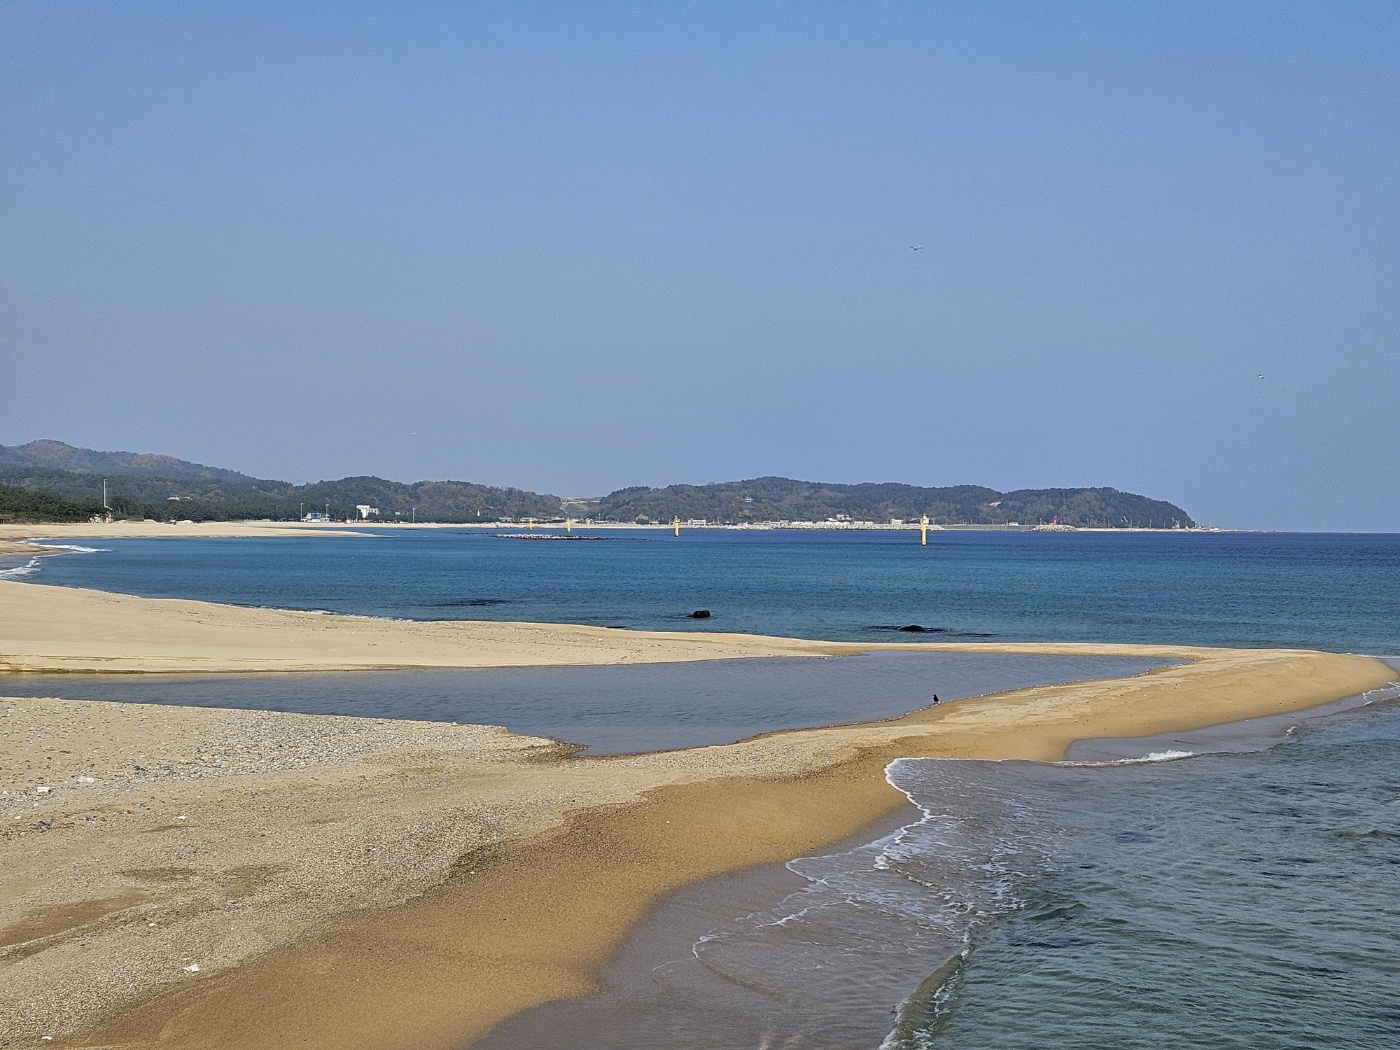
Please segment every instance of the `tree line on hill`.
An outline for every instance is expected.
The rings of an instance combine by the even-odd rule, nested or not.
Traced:
[[[1108,488],[1054,488],[1001,492],[981,486],[920,487],[895,483],[829,484],[770,477],[705,485],[624,488],[598,499],[564,501],[554,495],[454,481],[395,482],[368,476],[294,485],[162,456],[98,452],[47,441],[0,448],[0,521],[81,521],[103,513],[103,481],[107,481],[107,507],[115,517],[205,521],[261,519],[295,520],[312,511],[338,519],[355,518],[358,504],[378,508],[380,521],[409,520],[460,523],[581,518],[628,524],[702,519],[715,523],[844,520],[886,522],[897,518],[913,523],[926,513],[934,524],[1061,524],[1082,527],[1195,527],[1192,517],[1174,504]]]
[[[85,500],[69,499],[49,491],[0,483],[0,522],[83,522],[103,512],[101,500]]]
[[[1196,523],[1184,510],[1170,503],[1109,488],[1066,488],[1018,490],[1006,493],[980,486],[921,487],[896,483],[828,484],[769,477],[699,486],[678,485],[660,489],[642,487],[622,489],[597,501],[594,515],[617,521],[670,521],[673,517],[731,523],[774,521],[825,521],[835,519],[882,522],[898,519],[913,523],[926,514],[932,523],[950,525],[1060,524],[1083,527],[1194,527]]]
[[[534,518],[549,519],[563,516],[559,498],[520,490],[454,482],[399,483],[372,477],[349,478],[297,486],[281,482],[237,483],[210,479],[188,480],[95,475],[48,469],[0,471],[0,486],[40,494],[90,511],[81,517],[37,517],[39,505],[14,501],[14,507],[0,509],[14,520],[84,520],[103,511],[103,481],[107,482],[107,505],[115,517],[129,519],[216,521],[260,519],[294,521],[311,512],[340,520],[357,517],[357,505],[377,507],[380,520],[410,520],[467,523]]]

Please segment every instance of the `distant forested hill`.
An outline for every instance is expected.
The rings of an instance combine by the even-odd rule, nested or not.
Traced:
[[[116,516],[163,519],[216,520],[260,519],[293,520],[304,512],[328,510],[334,518],[354,518],[356,505],[367,504],[380,509],[380,520],[411,519],[446,522],[474,522],[531,517],[545,519],[562,517],[560,498],[521,490],[449,481],[426,481],[408,484],[371,477],[358,477],[300,485],[263,479],[164,456],[80,449],[55,441],[38,441],[20,446],[0,446],[0,483],[71,500],[95,502],[100,513],[104,478],[107,482],[109,504]]]
[[[354,518],[356,504],[379,507],[381,521],[415,517],[418,521],[485,522],[529,518],[548,520],[570,515],[619,522],[705,519],[712,522],[821,521],[837,518],[886,522],[895,517],[914,522],[924,513],[937,524],[1037,524],[1053,522],[1084,527],[1193,527],[1192,517],[1173,504],[1108,488],[1059,488],[1001,492],[976,485],[929,488],[895,483],[829,484],[772,477],[714,484],[624,488],[599,499],[564,503],[555,495],[455,481],[396,482],[368,476],[295,485],[157,455],[82,450],[56,441],[37,441],[21,446],[0,446],[0,484],[52,499],[48,505],[31,498],[22,512],[17,495],[10,520],[64,520],[100,512],[104,477],[108,484],[108,503],[117,517],[230,521],[257,517],[291,521],[304,512],[328,510],[333,518]],[[58,516],[44,519],[42,505]]]
[[[79,448],[54,440],[36,440],[20,446],[0,446],[0,472],[52,471],[191,481],[206,480],[239,483],[249,483],[258,480],[234,471],[210,467],[164,455],[121,452],[103,452]]]
[[[668,521],[675,517],[725,522],[789,520],[820,521],[840,517],[881,522],[896,518],[913,521],[926,513],[937,524],[1047,524],[1057,519],[1062,524],[1085,527],[1193,527],[1195,522],[1181,507],[1111,488],[1026,489],[1003,493],[980,486],[922,487],[893,483],[839,485],[769,477],[696,486],[678,485],[660,489],[640,487],[619,490],[601,499],[592,509],[593,516],[622,521]]]

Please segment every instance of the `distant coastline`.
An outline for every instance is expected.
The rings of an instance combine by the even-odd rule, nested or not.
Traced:
[[[562,496],[453,480],[401,483],[367,475],[296,485],[158,455],[94,451],[47,440],[0,448],[0,522],[88,521],[109,518],[166,521],[269,521],[479,524],[520,524],[587,520],[628,525],[715,524],[773,526],[779,524],[855,524],[1004,527],[1191,529],[1199,523],[1173,503],[1104,486],[1025,489],[1004,492],[976,484],[930,487],[895,482],[843,484],[767,476],[729,482],[624,487],[600,497]]]

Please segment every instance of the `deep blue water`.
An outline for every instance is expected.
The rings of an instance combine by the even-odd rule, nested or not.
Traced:
[[[376,538],[94,540],[103,553],[46,558],[29,580],[141,594],[420,619],[455,618],[568,622],[650,629],[731,631],[852,640],[920,638],[1115,641],[1299,647],[1368,652],[1400,652],[1400,535],[934,532],[924,549],[913,532],[702,531],[601,530],[599,542],[526,542],[480,530],[380,531]],[[903,634],[881,629],[914,624],[937,629],[942,635]],[[705,621],[687,617],[698,608],[712,611]]]

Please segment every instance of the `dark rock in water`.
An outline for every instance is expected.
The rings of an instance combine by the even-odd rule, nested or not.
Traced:
[[[897,624],[882,624],[880,625],[873,625],[863,628],[870,631],[884,631],[918,633],[949,633],[949,629],[942,627],[928,627],[918,624],[901,625]]]
[[[710,618],[711,612],[707,609],[699,609],[690,614],[690,618],[702,619],[705,618]]]

